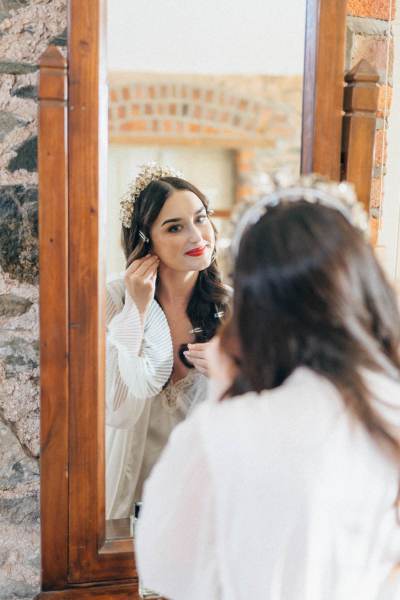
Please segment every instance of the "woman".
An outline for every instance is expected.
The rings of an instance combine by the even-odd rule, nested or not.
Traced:
[[[226,309],[227,292],[221,281],[215,258],[215,232],[206,198],[196,187],[179,177],[170,169],[150,164],[144,166],[121,201],[121,216],[123,227],[123,245],[127,261],[126,275],[110,281],[107,288],[107,411],[106,510],[107,518],[121,518],[132,514],[134,502],[140,501],[143,484],[166,442],[171,431],[206,394],[208,364],[205,354],[207,343],[213,336]]]
[[[394,566],[400,561],[400,529],[397,512],[400,465],[399,427],[400,423],[400,319],[396,299],[359,227],[365,225],[358,205],[348,198],[345,187],[304,179],[299,186],[275,192],[245,214],[238,227],[239,253],[236,262],[233,317],[221,335],[218,371],[224,370],[225,393],[221,402],[205,402],[174,433],[146,485],[136,541],[138,569],[144,583],[172,600],[228,599],[299,600],[368,600],[400,598],[400,591],[392,579]]]

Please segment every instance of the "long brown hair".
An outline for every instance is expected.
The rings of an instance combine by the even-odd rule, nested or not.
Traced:
[[[238,364],[239,374],[225,398],[246,392],[272,389],[282,384],[298,366],[306,366],[330,380],[337,388],[349,409],[373,436],[386,443],[400,456],[400,441],[373,407],[372,396],[362,375],[363,369],[384,373],[399,379],[400,367],[400,316],[395,295],[374,255],[373,250],[361,233],[335,209],[301,200],[297,202],[284,202],[269,208],[264,216],[243,235],[235,268],[233,316],[221,335],[221,346]]]
[[[208,199],[196,186],[181,178],[175,177],[164,177],[152,181],[140,194],[136,200],[133,218],[129,228],[122,227],[122,244],[126,260],[127,267],[135,260],[144,256],[151,251],[151,228],[166,201],[175,190],[187,190],[193,193],[201,200],[209,217],[210,213]],[[207,341],[213,337],[221,321],[219,314],[227,314],[229,299],[227,288],[223,285],[215,256],[214,256],[208,268],[200,271],[186,311],[192,325],[201,331],[196,337],[197,341]],[[146,243],[139,234],[139,230],[150,240]],[[217,240],[217,231],[210,218],[210,220]]]

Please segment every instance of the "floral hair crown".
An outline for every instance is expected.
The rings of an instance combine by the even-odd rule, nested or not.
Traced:
[[[142,165],[140,165],[138,174],[132,182],[128,185],[128,189],[120,199],[120,218],[122,225],[126,228],[130,228],[134,212],[135,203],[140,194],[151,182],[164,177],[178,177],[182,178],[182,173],[168,166],[161,166],[154,162],[150,162]]]
[[[303,200],[315,204],[319,204],[339,211],[351,224],[362,232],[367,239],[369,235],[369,227],[367,214],[362,204],[358,200],[353,185],[347,182],[335,183],[315,175],[308,175],[300,178],[294,184],[283,187],[277,187],[270,193],[243,210],[234,220],[235,231],[232,238],[231,247],[234,257],[238,254],[241,238],[247,229],[258,222],[267,212],[269,208],[284,203],[294,202]]]

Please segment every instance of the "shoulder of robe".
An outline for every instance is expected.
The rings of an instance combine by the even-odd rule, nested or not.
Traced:
[[[218,402],[210,402],[204,403],[193,413],[198,415],[199,423],[202,423],[206,431],[208,426],[213,427],[227,426],[228,430],[232,426],[227,424],[237,422],[240,426],[248,419],[255,422],[273,419],[278,423],[282,421],[287,423],[288,416],[298,423],[310,423],[322,416],[322,420],[344,410],[344,405],[336,388],[325,378],[304,367],[299,367],[283,384],[276,388],[259,392],[250,392]]]

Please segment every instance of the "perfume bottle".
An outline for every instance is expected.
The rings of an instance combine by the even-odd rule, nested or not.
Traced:
[[[161,599],[161,597],[158,593],[147,588],[142,584],[140,577],[138,578],[139,588],[139,596],[144,600],[157,599]],[[135,502],[134,504],[132,513],[130,519],[130,524],[131,534],[134,539],[135,536],[135,527],[139,518],[142,502]]]

